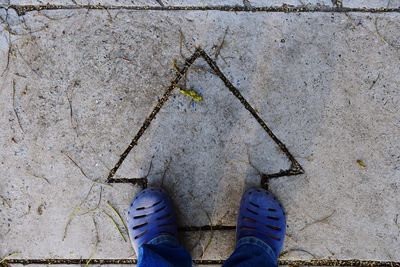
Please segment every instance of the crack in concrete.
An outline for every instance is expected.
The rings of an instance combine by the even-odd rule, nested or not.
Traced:
[[[12,90],[13,88],[12,95],[12,102],[13,110],[15,114],[17,121],[17,122],[22,133],[24,134],[25,132],[22,126],[21,121],[18,110],[16,107],[16,84],[14,79],[12,82]]]
[[[279,140],[275,134],[271,130],[257,112],[247,101],[240,92],[226,77],[219,68],[214,60],[201,48],[197,48],[190,58],[186,59],[183,68],[175,68],[176,76],[171,83],[150,114],[145,120],[143,124],[121,156],[115,166],[111,169],[107,178],[107,183],[128,183],[140,186],[143,189],[147,187],[148,181],[147,176],[139,178],[114,178],[115,174],[133,148],[137,145],[139,140],[163,106],[169,98],[172,92],[177,86],[177,85],[185,75],[189,69],[197,59],[202,58],[205,60],[215,75],[219,77],[227,88],[241,103],[251,114],[268,135],[286,156],[291,163],[290,168],[286,170],[282,170],[276,173],[269,174],[261,173],[259,172],[261,180],[260,184],[262,188],[268,189],[268,183],[270,179],[285,176],[290,176],[303,174],[304,170],[291,153],[283,142]],[[236,226],[216,225],[210,225],[179,227],[179,231],[193,231],[216,230],[234,230]]]
[[[366,260],[352,259],[347,260],[333,259],[323,259],[301,260],[284,260],[280,259],[278,262],[279,265],[298,266],[348,266],[371,267],[400,267],[400,262],[392,261]],[[137,264],[137,259],[6,259],[2,264],[13,264],[32,265],[30,264],[43,265],[45,264],[50,265],[63,265],[61,264],[69,265],[86,264],[89,262],[90,265],[95,264],[117,264],[126,265]],[[223,264],[224,260],[193,260],[194,264],[212,265],[219,264],[217,265]]]
[[[275,6],[265,6],[257,7],[250,5],[233,5],[199,6],[141,6],[99,5],[40,5],[11,5],[0,7],[1,8],[10,9],[14,9],[19,16],[23,16],[28,12],[46,10],[77,10],[81,9],[94,10],[121,10],[144,11],[213,11],[211,10],[230,12],[282,12],[286,13],[301,12],[336,12],[340,13],[347,12],[380,13],[395,12],[400,13],[400,7],[394,8],[385,7],[379,8],[372,8],[358,7],[354,8],[344,7],[338,3],[340,1],[333,1],[336,3],[334,7],[321,5],[309,6],[311,5],[303,6],[293,6],[289,5]]]
[[[177,74],[175,78],[162,97],[158,101],[156,106],[151,113],[146,119],[143,124],[129,145],[126,149],[121,155],[117,163],[111,170],[107,178],[108,182],[114,182],[118,179],[114,179],[114,175],[130,152],[134,146],[136,146],[138,141],[143,134],[150,125],[151,121],[153,120],[164,104],[168,99],[170,94],[179,82],[190,66],[200,55],[197,49],[196,51],[190,58],[186,60],[183,68]],[[147,185],[147,178],[146,183]]]
[[[214,60],[201,48],[197,48],[190,58],[185,60],[185,63],[182,69],[176,68],[176,76],[164,94],[159,100],[157,104],[151,113],[145,120],[142,126],[134,137],[129,145],[121,155],[118,161],[110,171],[106,181],[109,183],[132,183],[140,185],[145,188],[148,182],[147,177],[139,178],[114,178],[115,174],[133,148],[137,145],[139,140],[168,99],[172,92],[194,62],[199,58],[203,58],[212,70],[222,81],[228,89],[252,115],[263,129],[278,146],[291,163],[290,168],[286,170],[282,170],[276,173],[267,174],[263,173],[261,176],[261,187],[268,188],[268,181],[273,178],[303,174],[304,172],[303,168],[289,151],[285,144],[277,138],[277,137],[258,114],[257,112],[242,95],[238,89],[229,81],[219,68]]]
[[[387,39],[380,31],[378,23],[378,18],[375,18],[374,22],[374,26],[375,26],[376,33],[384,43],[385,43],[393,48],[398,49],[400,49],[400,43],[398,44],[396,44],[387,40]],[[379,80],[379,77],[378,78]]]
[[[156,1],[160,6],[164,7],[165,6],[163,2],[161,1],[163,0],[156,0]]]
[[[279,147],[283,153],[287,156],[291,163],[290,169],[286,170],[282,170],[277,173],[267,174],[263,174],[262,177],[261,185],[264,186],[268,184],[268,180],[272,178],[276,178],[284,176],[290,176],[302,174],[304,173],[304,170],[287,148],[285,144],[277,138],[277,137],[258,114],[257,112],[247,101],[241,94],[239,90],[229,81],[219,68],[214,60],[211,59],[203,49],[199,49],[200,54],[219,78],[223,81],[225,85],[231,92],[242,104],[252,115],[265,131],[271,138]]]

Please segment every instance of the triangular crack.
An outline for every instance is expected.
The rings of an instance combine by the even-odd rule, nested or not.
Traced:
[[[178,84],[184,76],[190,67],[197,59],[202,58],[204,59],[214,73],[216,75],[220,78],[226,87],[240,102],[245,108],[256,120],[262,128],[285,155],[290,162],[290,168],[288,169],[273,173],[261,173],[261,186],[265,188],[268,186],[268,180],[273,178],[303,174],[304,170],[285,145],[282,141],[281,142],[255,110],[242,95],[238,89],[229,81],[219,68],[214,60],[201,48],[197,48],[196,50],[190,58],[186,59],[183,67],[177,71],[176,76],[171,83],[150,114],[145,120],[143,124],[132,140],[130,144],[121,155],[118,161],[110,171],[107,180],[110,183],[131,183],[140,185],[143,187],[147,187],[147,177],[137,178],[115,178],[116,173],[133,148],[137,145],[139,140],[148,128],[153,120],[169,98],[173,90],[176,89]]]

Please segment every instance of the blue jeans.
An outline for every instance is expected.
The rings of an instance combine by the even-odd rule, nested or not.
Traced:
[[[192,260],[190,255],[178,242],[174,237],[164,235],[154,239],[139,248],[138,267],[192,267]],[[223,267],[256,267],[260,266],[267,267],[277,267],[277,258],[271,247],[259,239],[252,237],[246,237],[240,239],[233,254],[229,258],[223,265]]]

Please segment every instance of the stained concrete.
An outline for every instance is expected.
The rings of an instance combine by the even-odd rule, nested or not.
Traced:
[[[282,202],[289,214],[284,259],[337,258],[399,261],[399,145],[400,141],[399,100],[400,17],[398,13],[295,13],[195,11],[63,10],[33,11],[19,17],[13,9],[0,9],[1,22],[0,51],[1,150],[0,255],[19,251],[18,258],[133,258],[135,253],[115,228],[114,220],[127,238],[122,223],[109,204],[124,216],[131,199],[140,187],[125,183],[106,183],[109,173],[175,77],[177,71],[199,46],[214,60],[225,76],[239,91],[304,169],[306,174],[276,178],[269,182],[269,187]],[[238,100],[202,59],[193,64],[180,84],[203,95],[203,101],[195,102],[176,88],[117,172],[116,177],[135,178],[147,176],[150,185],[162,184],[170,192],[181,212],[180,221],[181,226],[234,226],[238,202],[244,189],[260,183],[260,173],[273,173],[289,166],[282,152]],[[181,233],[181,237],[196,259],[224,260],[234,248],[234,231],[230,230]]]

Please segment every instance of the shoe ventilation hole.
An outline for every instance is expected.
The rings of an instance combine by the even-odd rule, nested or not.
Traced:
[[[147,225],[149,223],[147,222],[140,224],[133,227],[131,228],[134,230],[138,229]]]
[[[149,231],[147,230],[144,231],[134,237],[134,239],[137,239],[141,237],[147,233]]]
[[[257,212],[252,210],[248,208],[246,208],[246,210],[255,215],[259,215],[258,214]]]
[[[133,217],[133,219],[138,219],[143,218],[147,216],[147,214],[142,214],[144,215],[138,215]]]
[[[247,222],[254,222],[252,223],[258,222],[254,219],[249,217],[243,216],[242,219]]]
[[[136,210],[143,210],[149,208],[154,207],[158,205],[164,201],[161,200],[157,202],[156,202],[153,204],[149,206],[145,206],[136,208]]]
[[[155,211],[153,212],[156,213],[157,213],[165,209],[166,207],[167,206],[162,206],[162,207],[158,209]]]
[[[281,241],[281,239],[273,235],[269,234],[265,234],[266,236],[272,239],[277,241]]]
[[[265,226],[271,229],[276,231],[280,231],[281,229],[282,228],[271,225],[267,225]]]
[[[257,204],[253,202],[250,202],[250,206],[251,205],[255,207],[259,208],[261,207]]]

